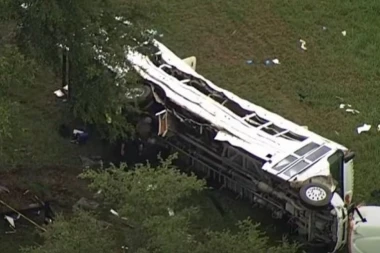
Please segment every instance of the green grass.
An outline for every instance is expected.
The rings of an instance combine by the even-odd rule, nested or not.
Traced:
[[[162,0],[160,6],[147,14],[157,30],[165,35],[161,40],[181,57],[196,55],[198,62],[198,72],[219,85],[251,101],[302,125],[306,125],[313,131],[348,147],[356,152],[355,196],[357,200],[372,201],[368,193],[378,188],[377,183],[380,178],[380,172],[377,168],[380,162],[380,144],[380,134],[376,132],[376,127],[380,122],[380,113],[376,105],[380,92],[380,81],[376,80],[378,76],[379,54],[376,49],[380,21],[377,17],[375,10],[379,9],[380,4],[375,1],[362,1],[355,3],[340,1],[304,1],[298,0],[288,1],[272,0],[268,1],[246,0],[201,0],[183,1]],[[341,102],[337,97],[343,98],[345,102],[352,105],[362,113],[358,115],[348,114],[337,108]],[[356,127],[364,123],[373,124],[371,132],[360,135],[356,134]],[[278,57],[282,65],[269,67],[262,64],[265,58]],[[307,52],[300,50],[298,42],[300,38],[306,40]],[[252,58],[258,64],[248,65],[244,62]],[[298,92],[306,96],[305,102],[299,101]],[[347,37],[341,34],[342,30],[347,30]],[[328,29],[322,30],[323,25]]]

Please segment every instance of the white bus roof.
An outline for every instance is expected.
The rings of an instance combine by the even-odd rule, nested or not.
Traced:
[[[243,117],[237,115],[221,104],[196,89],[182,82],[166,73],[159,67],[154,65],[149,58],[131,50],[127,52],[126,57],[132,64],[142,77],[160,87],[165,91],[167,97],[175,103],[196,115],[208,121],[219,131],[214,140],[228,142],[233,146],[240,148],[253,155],[269,163],[274,170],[280,172],[288,165],[297,160],[299,166],[306,168],[328,154],[330,154],[339,149],[346,152],[347,148],[312,132],[278,115],[239,97],[234,94],[215,85],[210,81],[197,73],[165,46],[161,42],[155,41],[156,46],[159,48],[162,59],[169,65],[176,67],[179,70],[204,81],[211,88],[216,91],[224,94],[228,99],[237,103],[242,108],[251,112]],[[252,124],[252,120],[258,117],[263,124]]]

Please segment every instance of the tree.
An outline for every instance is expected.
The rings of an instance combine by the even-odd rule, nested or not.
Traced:
[[[6,143],[6,140],[12,139],[12,133],[16,123],[13,116],[17,113],[18,103],[9,98],[13,95],[10,90],[22,92],[22,88],[33,84],[35,78],[36,68],[35,62],[23,56],[15,46],[4,46],[0,52],[0,143]],[[4,157],[4,150],[7,145],[0,145],[0,159],[4,161],[9,157]]]
[[[126,172],[123,164],[120,168],[112,167],[104,171],[87,170],[80,177],[91,181],[90,188],[96,191],[101,190],[101,198],[103,202],[104,211],[109,213],[110,208],[117,212],[117,216],[107,218],[107,222],[112,223],[113,233],[120,236],[114,236],[113,244],[105,252],[113,252],[113,245],[126,246],[129,252],[144,253],[148,252],[163,253],[169,252],[190,253],[206,253],[213,252],[232,253],[236,252],[279,253],[295,253],[298,247],[285,243],[277,247],[269,246],[268,241],[249,220],[239,223],[239,233],[233,233],[227,230],[222,232],[200,231],[192,227],[195,216],[201,215],[198,208],[189,203],[189,197],[203,191],[206,187],[204,181],[198,179],[193,175],[189,176],[178,171],[171,163],[172,157],[168,160],[163,162],[156,168],[140,166]],[[46,244],[25,253],[61,252],[62,244],[67,241],[71,244],[76,244],[76,235],[53,240],[51,235],[45,236]],[[48,233],[61,234],[68,234],[66,226],[56,225],[48,229]],[[79,224],[76,228],[80,234],[92,237],[94,226],[86,226],[82,228]],[[96,219],[87,219],[93,223]],[[63,224],[71,223],[70,219]],[[103,213],[100,217],[106,217]],[[58,224],[63,221],[57,221]]]
[[[61,75],[62,59],[62,52],[69,51],[69,75],[70,83],[69,88],[70,104],[75,115],[87,123],[96,124],[103,134],[114,139],[119,135],[127,135],[133,133],[133,127],[120,112],[124,107],[130,112],[133,108],[127,103],[124,95],[129,87],[137,85],[133,69],[126,63],[124,54],[127,49],[127,45],[148,55],[156,51],[151,42],[152,36],[146,33],[142,33],[143,29],[137,25],[130,25],[129,21],[119,15],[119,9],[113,0],[83,0],[71,1],[49,0],[5,0],[5,4],[9,13],[6,18],[16,21],[18,25],[17,35],[20,48],[25,52],[50,65],[56,71],[57,75]],[[107,123],[106,115],[112,118],[112,123]]]
[[[192,252],[197,253],[207,253],[211,252],[228,253],[236,252],[245,253],[293,253],[298,251],[299,247],[297,244],[289,244],[285,239],[281,245],[277,246],[270,246],[268,239],[263,233],[258,230],[258,225],[253,224],[250,219],[246,220],[242,221],[237,224],[239,230],[236,234],[232,234],[230,231],[214,232],[209,230],[206,234],[206,239],[207,243],[200,245],[197,249]]]
[[[113,238],[113,235],[106,223],[100,222],[92,216],[84,212],[79,212],[66,221],[62,216],[58,217],[57,221],[48,227],[48,231],[42,234],[45,244],[41,247],[30,247],[22,249],[22,252],[35,253],[79,253],[88,252],[95,253],[116,252],[117,246]]]

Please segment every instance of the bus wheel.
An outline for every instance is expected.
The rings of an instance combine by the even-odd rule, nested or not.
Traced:
[[[301,187],[299,194],[301,200],[304,205],[311,209],[316,209],[323,208],[329,205],[330,202],[332,197],[332,193],[329,188],[329,187],[323,184],[319,183],[308,183]]]

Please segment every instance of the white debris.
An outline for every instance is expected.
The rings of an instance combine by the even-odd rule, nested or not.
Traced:
[[[275,64],[280,64],[279,60],[276,58],[271,61]]]
[[[24,9],[26,9],[30,6],[28,4],[24,3],[23,2],[20,6]]]
[[[343,36],[346,36],[347,32],[345,30],[341,32]]]
[[[79,134],[83,134],[84,132],[84,131],[76,129],[73,130],[73,135]]]
[[[169,216],[174,216],[174,212],[171,208],[167,208]]]
[[[62,88],[67,91],[68,91],[68,85],[66,85]]]
[[[119,213],[112,209],[110,209],[110,212],[114,215],[119,217]]]
[[[9,216],[5,215],[4,217],[8,222],[12,228],[15,228],[15,223],[13,218]]]
[[[339,107],[340,109],[344,109],[346,106],[351,108],[353,106],[349,104],[340,104]]]
[[[346,112],[349,112],[353,114],[359,114],[360,112],[360,111],[353,109],[346,109]]]
[[[306,45],[306,41],[301,39],[299,40],[301,44],[301,49],[305,50],[306,52],[307,49],[305,45]]]
[[[377,131],[380,131],[380,123],[377,127]]]
[[[63,90],[59,89],[55,91],[54,90],[54,94],[58,97],[60,98],[65,96],[65,94],[61,91]]]
[[[364,125],[357,128],[358,135],[359,134],[363,133],[361,132],[366,132],[370,130],[371,129],[371,125],[365,124]]]
[[[349,107],[344,111],[354,114],[358,114],[361,112],[355,109],[352,109],[352,105],[348,104],[340,104],[339,107],[341,109],[345,109],[343,108]]]

